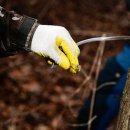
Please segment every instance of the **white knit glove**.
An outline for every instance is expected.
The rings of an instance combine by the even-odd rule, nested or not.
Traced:
[[[65,69],[71,69],[69,70],[73,73],[75,73],[79,71],[79,65],[78,58],[80,51],[78,47],[72,38],[67,30],[63,27],[59,26],[43,25],[39,25],[34,34],[31,45],[31,50],[37,54],[41,56],[43,56],[49,58],[53,60],[61,67]],[[51,63],[53,62],[49,61],[50,64],[53,64]]]

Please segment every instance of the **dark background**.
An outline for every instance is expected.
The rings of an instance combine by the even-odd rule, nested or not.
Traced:
[[[74,105],[73,111],[77,116],[78,110],[82,107],[83,100],[79,100],[83,92],[79,93],[70,99],[69,98],[73,93],[81,84],[84,80],[84,75],[80,71],[77,75],[73,75],[68,72],[57,67],[55,69],[51,69],[46,63],[43,58],[30,53],[31,54],[20,54],[16,56],[4,58],[0,58],[0,129],[3,130],[69,130],[76,129],[71,126],[72,123],[76,123],[76,118],[71,111],[67,106],[69,101]],[[97,36],[101,36],[105,33],[107,36],[118,35],[129,35],[129,26],[130,28],[129,14],[126,9],[125,0],[58,0],[0,0],[0,5],[4,7],[9,10],[14,10],[21,14],[25,14],[38,19],[41,24],[45,24],[58,25],[65,26],[70,32],[75,41],[79,41],[88,38]],[[79,58],[80,63],[85,72],[88,73],[92,65],[93,60],[97,49],[97,44],[93,44],[89,45],[81,46],[81,54]],[[107,58],[118,53],[121,49],[124,43],[122,40],[117,42],[109,42],[106,46],[101,67],[103,66]],[[90,89],[86,85],[87,91],[85,95],[86,97],[88,94]]]

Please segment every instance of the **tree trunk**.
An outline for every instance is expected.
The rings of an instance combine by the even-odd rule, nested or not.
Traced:
[[[121,102],[120,109],[118,117],[116,129],[114,130],[130,130],[130,68],[129,70],[126,83],[123,93]]]

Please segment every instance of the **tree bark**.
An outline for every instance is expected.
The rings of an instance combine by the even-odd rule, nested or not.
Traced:
[[[114,130],[130,130],[130,68],[129,70],[126,83],[123,93],[121,101],[120,109],[118,117],[116,129]]]

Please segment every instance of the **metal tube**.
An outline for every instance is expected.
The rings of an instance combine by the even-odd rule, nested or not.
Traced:
[[[130,40],[130,36],[113,36],[109,37],[99,37],[86,39],[78,42],[77,45],[79,46],[85,44],[94,42],[107,41],[121,40]]]

